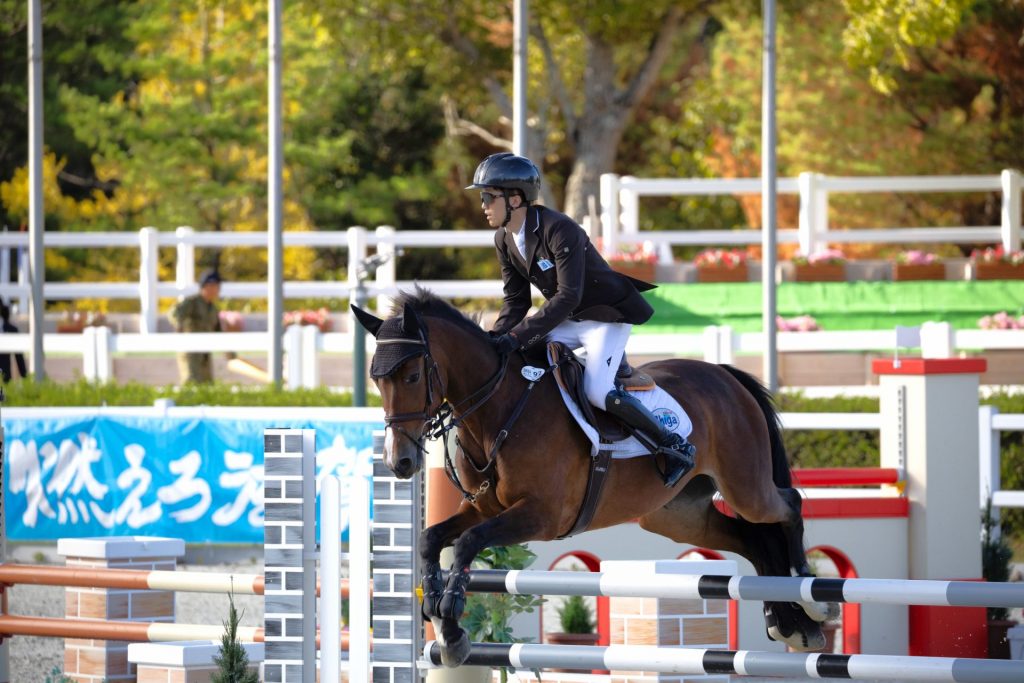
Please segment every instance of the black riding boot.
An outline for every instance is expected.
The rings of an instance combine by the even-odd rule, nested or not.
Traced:
[[[615,389],[605,397],[605,410],[622,421],[629,427],[641,433],[658,448],[653,455],[662,454],[665,458],[665,486],[670,488],[676,485],[680,479],[694,467],[695,447],[684,438],[664,427],[651,412],[646,409],[640,401],[626,391]]]

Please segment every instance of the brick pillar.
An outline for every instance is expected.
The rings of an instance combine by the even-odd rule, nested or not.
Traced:
[[[667,598],[636,598],[610,597],[609,602],[611,634],[610,645],[643,645],[665,647],[688,647],[728,650],[729,632],[728,600],[687,600]],[[734,575],[738,573],[736,562],[727,560],[708,560],[704,561],[602,561],[601,571],[607,573],[625,573],[638,583],[644,583],[644,577],[661,574]],[[612,671],[611,683],[681,683],[688,681],[727,683],[731,678],[726,675],[710,675],[704,676],[628,671]]]
[[[175,570],[178,558],[184,555],[184,542],[179,539],[128,536],[64,539],[58,540],[58,553],[65,557],[67,567],[100,569],[107,568],[146,570]],[[65,618],[70,620],[95,619],[146,622],[174,622],[174,592],[166,591],[67,587]],[[128,642],[66,638],[65,642],[64,675],[81,683],[122,683],[136,680],[136,669],[127,660]]]
[[[264,434],[264,460],[265,474],[264,563],[265,585],[264,613],[265,643],[264,675],[266,683],[314,683],[316,672],[316,601],[315,530],[315,429],[265,429]]]

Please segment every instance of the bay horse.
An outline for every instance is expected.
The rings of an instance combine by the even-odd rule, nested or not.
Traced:
[[[527,361],[519,351],[500,357],[477,322],[424,288],[398,296],[391,316],[384,320],[353,306],[358,321],[377,339],[370,373],[381,394],[385,415],[384,461],[398,478],[409,479],[424,466],[425,439],[442,437],[457,428],[453,481],[465,496],[454,516],[421,532],[416,549],[422,560],[423,615],[436,625],[445,666],[458,666],[469,656],[469,640],[457,622],[464,608],[471,561],[486,547],[555,539],[569,532],[580,509],[589,475],[591,443],[566,409],[554,379],[545,375],[531,385],[521,372]],[[649,457],[612,460],[603,497],[588,528],[597,529],[639,519],[640,527],[680,543],[734,552],[748,559],[760,575],[812,575],[805,558],[800,496],[792,484],[778,416],[768,391],[752,376],[730,366],[676,358],[641,366],[683,406],[695,426],[690,438],[697,450],[695,468],[669,490]],[[799,650],[821,649],[825,641],[818,623],[832,615],[833,605],[769,602],[764,611],[769,636]],[[454,545],[454,561],[446,580],[440,565],[441,549]],[[736,516],[720,512],[713,499],[717,491]]]

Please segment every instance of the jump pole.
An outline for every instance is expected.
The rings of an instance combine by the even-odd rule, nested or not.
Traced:
[[[720,599],[793,602],[839,602],[942,606],[999,607],[1024,607],[1024,583],[990,583],[958,581],[880,579],[836,579],[784,577],[655,574],[641,578],[613,573],[518,570],[472,570],[468,591],[528,595],[567,595],[683,599],[687,600]]]
[[[715,650],[692,648],[662,648],[654,646],[585,646],[473,643],[469,658],[464,665],[507,667],[529,670],[552,668],[567,668],[583,670],[639,671],[688,675],[721,674],[819,679],[834,678],[919,682],[926,681],[957,683],[1020,683],[1024,678],[1024,661],[878,655],[852,655],[779,653]],[[425,644],[423,655],[427,663],[435,668],[441,665],[440,646],[435,640]]]

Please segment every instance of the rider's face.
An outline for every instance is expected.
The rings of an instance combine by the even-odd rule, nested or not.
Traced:
[[[481,206],[489,225],[495,228],[501,226],[505,219],[506,213],[506,202],[510,202],[512,211],[514,211],[521,207],[521,198],[517,195],[506,198],[501,188],[485,188],[481,193]]]

